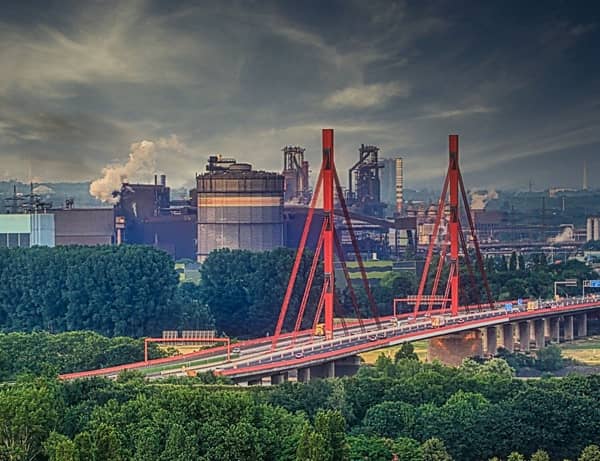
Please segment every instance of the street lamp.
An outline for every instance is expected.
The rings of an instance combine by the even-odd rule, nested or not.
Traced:
[[[567,280],[559,281],[555,281],[554,284],[554,300],[558,299],[557,298],[557,286],[560,285],[569,286],[567,287],[577,286],[577,279],[565,279]]]

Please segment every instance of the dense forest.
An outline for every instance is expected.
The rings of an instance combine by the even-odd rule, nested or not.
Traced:
[[[90,460],[182,460],[225,461],[231,460],[316,461],[389,461],[396,455],[400,461],[458,460],[462,461],[509,460],[597,460],[600,452],[595,444],[600,443],[600,376],[571,376],[563,379],[521,380],[513,378],[513,370],[500,358],[481,364],[468,360],[460,368],[448,368],[438,364],[426,364],[413,360],[380,358],[374,367],[362,367],[357,376],[342,379],[318,380],[305,384],[288,383],[270,388],[239,388],[223,385],[204,385],[199,378],[186,378],[158,383],[148,383],[135,373],[124,373],[115,383],[101,378],[58,383],[54,378],[25,377],[0,390],[0,460],[28,460],[77,461]]]
[[[202,266],[200,284],[179,283],[173,262],[167,254],[152,247],[126,246],[71,247],[16,249],[0,249],[0,332],[43,330],[57,332],[77,330],[91,330],[106,336],[125,336],[136,337],[160,335],[164,329],[215,329],[220,333],[239,338],[262,335],[273,332],[294,260],[294,251],[287,249],[259,252],[223,249],[211,253]],[[568,278],[586,279],[595,277],[586,265],[576,260],[550,265],[542,255],[534,255],[527,260],[515,254],[509,258],[490,258],[485,262],[493,297],[498,300],[522,297],[552,297],[553,281]],[[393,297],[404,297],[417,291],[417,280],[414,274],[407,272],[390,272],[371,287],[381,315],[391,314]],[[313,255],[305,254],[291,301],[286,327],[291,328],[298,308]],[[336,315],[354,316],[351,297],[344,283],[343,276],[339,274],[337,287],[340,301]],[[468,304],[486,299],[482,290],[472,290],[467,272],[463,274],[462,302]],[[313,316],[323,272],[317,271],[306,318]],[[355,283],[355,290],[363,315],[370,315],[366,294],[361,284]]]
[[[137,337],[149,335],[160,335],[162,330],[183,327],[211,327],[212,320],[205,307],[193,302],[198,297],[193,293],[194,287],[179,286],[172,259],[165,253],[149,247],[133,246],[107,246],[85,247],[73,247],[0,249],[0,331],[26,331],[43,330],[53,332],[80,330],[92,330],[107,336],[126,336]]]
[[[70,332],[55,334],[44,332],[0,334],[0,381],[13,380],[18,374],[29,373],[37,375],[45,375],[60,374],[119,365],[144,360],[144,347],[143,340],[126,337],[118,337],[108,338],[93,332],[83,331]],[[152,343],[149,346],[149,358],[161,358],[167,354]]]

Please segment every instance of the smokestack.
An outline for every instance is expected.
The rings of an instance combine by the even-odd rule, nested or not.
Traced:
[[[583,167],[583,181],[582,188],[584,191],[588,190],[588,183],[587,166],[587,162],[588,161],[584,160]]]
[[[403,207],[403,159],[400,157],[395,159],[396,167],[395,171],[396,175],[395,181],[396,189],[396,210],[398,213],[402,213]]]
[[[160,177],[160,184],[162,187],[166,187],[166,176],[165,174],[161,174]]]

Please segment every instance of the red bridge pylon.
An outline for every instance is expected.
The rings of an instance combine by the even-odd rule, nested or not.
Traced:
[[[334,256],[337,252],[339,262],[342,269],[355,315],[360,327],[364,330],[362,315],[346,263],[345,255],[341,244],[340,235],[336,232],[334,210],[336,197],[343,212],[345,224],[352,242],[355,257],[359,267],[363,287],[369,304],[369,308],[377,323],[379,323],[378,309],[371,291],[356,237],[334,162],[334,129],[322,129],[322,146],[323,154],[321,167],[302,233],[276,327],[272,340],[272,348],[275,348],[281,335],[310,231],[317,203],[322,191],[322,204],[323,220],[319,237],[306,283],[292,334],[292,342],[295,340],[301,326],[309,299],[313,282],[322,252],[324,275],[323,285],[312,324],[313,333],[323,314],[323,331],[326,339],[332,339],[334,332],[334,315],[336,311],[341,320],[343,328],[347,329],[340,303],[336,295]]]
[[[441,310],[445,310],[449,301],[451,316],[457,316],[459,311],[460,277],[459,272],[460,248],[462,248],[462,257],[467,267],[472,288],[476,297],[477,304],[481,307],[480,291],[475,280],[475,276],[467,242],[460,221],[460,202],[461,197],[469,226],[471,241],[474,248],[478,267],[485,290],[488,302],[492,307],[493,301],[474,225],[467,194],[459,167],[458,135],[449,135],[449,165],[438,205],[436,218],[417,295],[414,299],[414,314],[416,319],[422,303],[427,303],[429,313],[432,309],[434,304],[441,304]],[[447,225],[447,231],[441,243],[437,268],[432,288],[431,295],[424,295],[433,254],[438,242],[442,220],[446,215],[446,202],[449,191],[449,213]],[[448,245],[450,249],[448,279],[444,295],[438,295],[438,287],[447,255]]]

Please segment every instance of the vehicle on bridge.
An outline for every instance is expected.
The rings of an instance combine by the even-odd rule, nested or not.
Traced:
[[[431,323],[432,327],[436,328],[441,327],[446,325],[446,318],[442,316],[435,316],[431,318]]]

